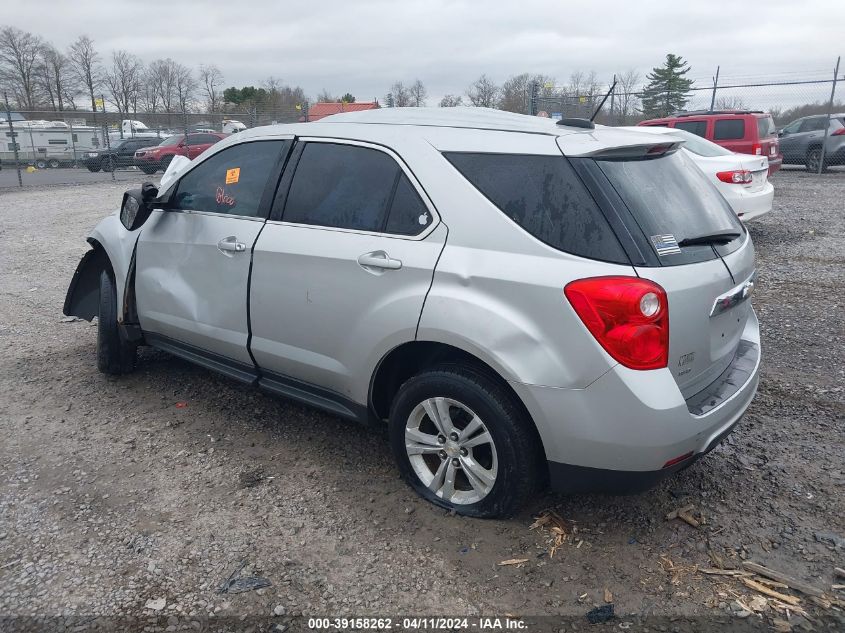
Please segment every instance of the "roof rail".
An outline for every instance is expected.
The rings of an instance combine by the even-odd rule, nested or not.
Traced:
[[[560,126],[577,127],[587,129],[595,129],[595,124],[591,120],[583,118],[572,117],[568,118],[562,118],[555,123]]]
[[[706,110],[684,111],[676,112],[669,116],[674,117],[682,117],[708,115],[739,114],[764,114],[763,110],[734,109],[714,110],[704,109]]]

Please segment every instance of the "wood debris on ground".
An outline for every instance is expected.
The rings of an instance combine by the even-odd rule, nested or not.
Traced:
[[[698,568],[694,565],[683,565],[675,564],[667,554],[661,554],[659,560],[662,569],[670,576],[670,584],[677,586],[681,584],[684,575],[690,573],[697,571]]]
[[[611,591],[607,588],[604,588],[604,599],[605,603],[609,603],[607,604],[613,603],[613,595]]]
[[[671,512],[666,515],[666,520],[671,520],[678,519],[682,520],[694,528],[698,528],[706,523],[705,518],[701,512],[697,510],[695,504],[689,504]]]
[[[504,560],[498,563],[499,566],[522,566],[530,560],[526,558],[515,558]]]
[[[566,520],[553,510],[545,510],[536,517],[529,529],[533,530],[537,529],[548,534],[549,556],[553,557],[556,552],[561,546],[567,542],[572,542],[574,536],[577,532],[577,528],[574,523]],[[578,543],[578,548],[583,543],[583,539]]]
[[[742,570],[732,569],[702,568],[697,570],[707,576],[718,577],[721,581],[738,580],[745,588],[756,592],[749,598],[744,597],[732,590],[727,590],[743,608],[751,612],[762,612],[768,610],[785,615],[788,621],[790,613],[808,617],[801,601],[805,599],[816,606],[826,610],[832,607],[845,608],[845,602],[827,594],[823,589],[779,571],[752,561],[742,561]],[[661,557],[661,564],[666,571],[673,572],[675,568],[668,557]],[[788,591],[800,593],[803,597],[786,593]],[[725,595],[723,591],[718,595]]]

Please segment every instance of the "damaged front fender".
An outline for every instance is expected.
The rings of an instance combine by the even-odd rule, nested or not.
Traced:
[[[97,315],[99,307],[99,279],[102,270],[110,270],[114,277],[118,297],[124,297],[125,290],[137,237],[137,232],[132,233],[126,230],[121,223],[117,214],[112,214],[98,223],[87,239],[92,249],[84,254],[72,278],[65,300],[63,311],[65,315],[78,317],[89,321]],[[121,309],[120,320],[123,315]]]
[[[92,238],[88,238],[93,248],[84,254],[76,269],[68,289],[64,303],[63,312],[66,316],[75,316],[90,321],[98,314],[99,302],[99,283],[101,272],[109,267],[108,258],[101,246]]]

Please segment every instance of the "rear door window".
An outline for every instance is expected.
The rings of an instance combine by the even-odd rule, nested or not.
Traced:
[[[698,245],[675,249],[674,253],[667,252],[666,246],[691,238],[726,231],[737,232],[741,237],[728,244],[727,253],[742,245],[744,230],[741,223],[717,189],[695,165],[694,161],[683,152],[676,151],[658,158],[639,160],[595,160],[598,165],[631,213],[635,222],[651,244],[663,266],[713,259],[717,256],[710,245]]]
[[[707,121],[685,121],[677,121],[674,126],[677,129],[681,129],[701,137],[706,138],[707,130]]]
[[[330,143],[307,143],[296,167],[285,205],[283,220],[287,222],[377,232],[382,231],[387,220],[389,205],[398,182],[401,170],[394,159],[382,151],[360,146]]]
[[[561,156],[465,153],[446,153],[445,156],[458,171],[502,212],[523,229],[539,240],[559,250],[588,258],[621,263],[630,263],[605,217],[566,158]]]
[[[731,119],[719,119],[715,121],[713,139],[716,140],[739,140],[745,138],[745,120],[740,118],[733,118]]]

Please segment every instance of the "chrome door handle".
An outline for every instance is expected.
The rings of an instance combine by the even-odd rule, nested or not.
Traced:
[[[237,237],[233,236],[229,236],[220,240],[217,244],[217,248],[221,251],[226,252],[236,252],[238,253],[246,251],[246,244],[238,241]]]
[[[377,268],[393,270],[397,270],[401,268],[402,264],[401,260],[390,258],[388,254],[384,251],[376,251],[363,254],[358,257],[357,261],[362,267],[371,268]]]

